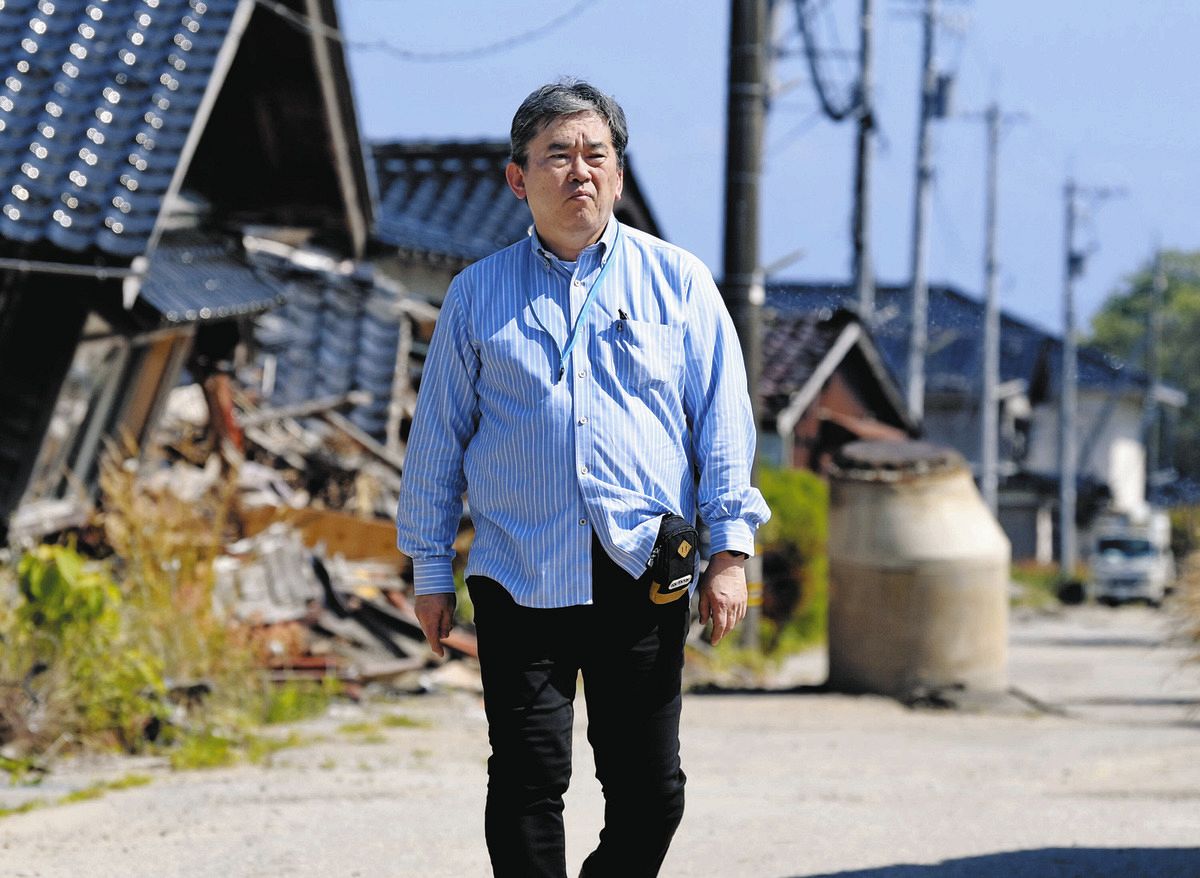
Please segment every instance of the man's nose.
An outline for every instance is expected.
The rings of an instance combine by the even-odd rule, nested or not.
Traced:
[[[571,159],[570,172],[571,178],[580,182],[584,182],[590,178],[590,168],[583,155],[576,155]]]

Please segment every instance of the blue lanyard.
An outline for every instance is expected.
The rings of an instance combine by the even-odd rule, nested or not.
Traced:
[[[565,347],[559,348],[560,356],[560,367],[557,381],[561,381],[565,374],[566,365],[572,350],[576,343],[586,315],[596,296],[601,283],[605,276],[609,267],[615,259],[620,238],[620,225],[618,224],[609,253],[591,286],[574,324],[566,341]],[[534,317],[538,324],[551,338],[558,349],[558,342],[542,322],[531,300],[530,307]]]

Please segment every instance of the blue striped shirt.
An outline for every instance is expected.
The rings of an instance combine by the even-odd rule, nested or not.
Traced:
[[[690,253],[611,219],[601,239],[567,264],[542,247],[537,233],[468,267],[454,279],[445,299],[427,357],[409,441],[397,515],[398,547],[412,558],[417,595],[454,591],[451,565],[464,492],[476,531],[466,571],[501,582],[519,604],[537,608],[591,603],[592,530],[612,559],[633,577],[644,573],[662,515],[674,512],[709,525],[711,551],[753,552],[755,529],[771,515],[760,493],[749,482],[756,438],[742,356],[732,321],[707,268]],[[559,359],[591,286],[607,259],[612,261],[579,325],[579,337],[565,364]]]

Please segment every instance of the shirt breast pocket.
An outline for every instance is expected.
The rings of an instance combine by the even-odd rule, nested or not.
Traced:
[[[683,338],[682,327],[627,319],[616,322],[614,329],[614,362],[618,378],[623,385],[633,388],[642,388],[657,385],[678,383],[683,358],[682,353]]]

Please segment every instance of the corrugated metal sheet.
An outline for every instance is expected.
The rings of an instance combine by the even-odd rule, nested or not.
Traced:
[[[173,323],[210,321],[260,313],[285,301],[282,284],[265,273],[248,265],[230,242],[214,237],[191,233],[184,236],[165,236],[155,251],[140,296],[161,313],[165,321]]]
[[[0,0],[0,237],[27,243],[49,242],[68,251],[96,250],[127,257],[143,253],[235,11],[235,0]]]

